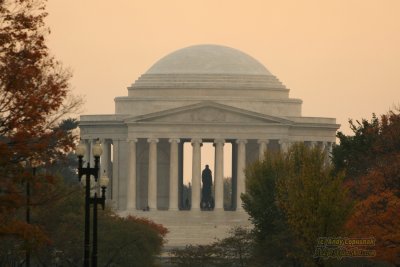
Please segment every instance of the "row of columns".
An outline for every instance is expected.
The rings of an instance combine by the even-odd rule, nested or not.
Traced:
[[[178,195],[179,179],[178,145],[181,139],[175,138],[169,139],[170,145],[170,161],[169,210],[179,210],[179,199]],[[201,153],[202,139],[195,138],[190,141],[193,148],[192,153],[192,194],[191,205],[192,209],[200,209],[201,193]],[[224,150],[225,139],[214,139],[215,151],[215,171],[214,175],[215,195],[215,209],[223,209],[223,206]],[[160,140],[156,138],[149,138],[147,141],[149,145],[148,191],[148,207],[153,210],[157,208],[157,144]],[[129,139],[129,176],[127,180],[127,209],[136,209],[136,198],[137,166],[136,149],[137,139]],[[245,192],[245,176],[244,171],[246,163],[246,146],[247,140],[243,139],[236,139],[237,149],[237,185],[236,196],[237,210],[242,210],[242,203],[240,195]],[[111,161],[111,140],[102,138],[103,152],[101,159],[101,169],[105,171],[107,175],[110,175],[109,165]],[[119,142],[113,141],[113,177],[118,177],[119,161]],[[263,159],[269,143],[269,139],[259,139],[259,160]],[[119,179],[112,179],[112,199],[117,202],[119,186]],[[91,147],[93,142],[86,142],[87,149],[86,160],[91,158]],[[289,142],[280,139],[279,143],[283,152],[288,148]],[[315,146],[318,142],[312,142]],[[325,145],[329,150],[330,146]]]
[[[192,196],[191,203],[192,209],[200,209],[201,193],[201,151],[202,139],[192,139],[191,142],[193,148],[192,153]],[[179,206],[178,191],[179,182],[178,173],[179,164],[178,159],[178,146],[180,139],[174,138],[169,140],[170,144],[170,175],[169,210],[178,210]],[[149,144],[149,157],[148,180],[148,207],[151,209],[157,209],[157,147],[158,139],[152,138],[147,140]],[[221,139],[214,140],[215,148],[215,172],[214,176],[215,190],[215,209],[223,209],[223,179],[224,175],[223,171],[224,153],[223,151],[225,140]],[[136,206],[136,166],[137,162],[136,157],[136,145],[137,139],[129,140],[129,167],[129,177],[127,187],[127,209],[134,209]],[[240,194],[245,192],[244,178],[244,172],[246,156],[246,152],[245,148],[246,140],[237,140],[238,147],[237,182],[237,207],[241,210],[241,205]]]

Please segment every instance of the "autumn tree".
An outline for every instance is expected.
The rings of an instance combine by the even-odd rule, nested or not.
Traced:
[[[60,193],[59,197],[44,206],[38,206],[34,211],[33,222],[37,225],[41,225],[46,232],[47,237],[52,241],[32,250],[32,266],[82,266],[83,262],[82,253],[83,246],[84,220],[84,189],[78,182],[72,184],[59,177],[54,183]],[[167,232],[166,228],[147,219],[130,216],[126,217],[120,217],[107,207],[106,210],[99,212],[98,225],[99,236],[98,245],[99,253],[98,266],[154,266],[164,243],[164,238]],[[23,260],[24,256],[18,248],[18,240],[12,239],[3,239],[0,243],[0,266],[18,266]]]
[[[282,176],[284,169],[283,155],[269,152],[263,161],[256,161],[246,167],[245,173],[246,175],[246,193],[242,195],[243,207],[249,215],[254,228],[254,236],[256,244],[255,251],[255,266],[265,266],[266,262],[278,265],[287,265],[291,263],[288,255],[296,249],[292,245],[293,237],[284,218],[284,214],[277,204],[277,188],[276,186],[278,177]]]
[[[296,244],[301,253],[297,256],[308,266],[316,265],[319,266],[325,266],[322,258],[311,258],[313,257],[317,244],[318,237],[337,237],[344,233],[343,227],[352,209],[352,204],[347,196],[347,192],[344,188],[343,183],[343,174],[333,175],[333,168],[327,161],[326,151],[318,147],[314,147],[310,148],[300,142],[292,146],[284,156],[284,173],[280,178],[277,185],[277,198],[278,206],[282,209],[287,223],[295,238]]]
[[[11,237],[25,239],[26,244],[48,240],[40,226],[26,223],[25,218],[20,216],[21,210],[26,208],[27,203],[25,185],[29,183],[34,188],[33,193],[45,192],[47,186],[51,186],[54,177],[46,174],[33,175],[33,170],[37,164],[49,164],[71,150],[73,146],[74,136],[70,131],[66,131],[61,128],[60,121],[67,114],[75,111],[81,105],[81,100],[71,95],[68,82],[71,75],[50,53],[46,43],[46,37],[49,31],[44,22],[46,16],[45,7],[45,1],[37,0],[0,0],[0,189],[0,237]],[[32,201],[29,205],[38,205],[44,203],[35,201],[32,195]]]
[[[333,160],[337,171],[346,170],[346,183],[351,193],[352,198],[356,201],[355,211],[347,223],[347,227],[355,237],[375,237],[377,254],[374,259],[387,261],[400,267],[400,140],[400,117],[399,110],[390,112],[379,117],[373,115],[370,121],[364,119],[360,122],[350,121],[350,126],[353,131],[353,135],[346,135],[340,132],[337,134],[341,144],[333,149]]]
[[[161,254],[161,250],[165,242],[164,238],[168,232],[167,228],[148,219],[133,216],[121,217],[108,210],[99,217],[99,229],[103,234],[99,236],[99,261],[102,266],[124,266],[128,267],[135,266],[157,266],[156,262],[156,258]]]
[[[248,212],[255,227],[255,232],[261,246],[270,258],[283,261],[287,257],[285,264],[289,264],[291,259],[294,266],[300,261],[306,266],[321,266],[325,263],[319,258],[313,258],[318,238],[323,237],[338,236],[351,210],[351,204],[348,200],[342,185],[343,177],[332,175],[332,169],[327,160],[326,152],[318,147],[311,148],[299,143],[294,145],[285,153],[267,153],[263,161],[257,161],[246,168],[246,194],[242,195],[245,210]]]

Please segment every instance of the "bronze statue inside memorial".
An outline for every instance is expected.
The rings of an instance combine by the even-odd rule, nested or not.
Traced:
[[[201,204],[201,208],[204,210],[212,210],[214,207],[214,200],[212,196],[212,173],[210,169],[209,170],[209,165],[206,165],[204,170],[202,172],[202,185],[203,183],[202,191]]]

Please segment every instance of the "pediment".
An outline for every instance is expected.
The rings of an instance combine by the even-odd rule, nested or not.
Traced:
[[[203,102],[196,104],[182,107],[140,116],[127,119],[125,123],[176,123],[193,124],[198,123],[219,124],[223,123],[232,124],[285,124],[291,123],[291,121],[281,118],[262,114],[213,102]]]

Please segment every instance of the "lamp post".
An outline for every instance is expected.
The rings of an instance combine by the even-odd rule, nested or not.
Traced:
[[[94,205],[93,210],[93,242],[92,261],[92,266],[97,267],[97,205],[99,204],[101,205],[103,210],[104,210],[105,206],[105,194],[106,188],[109,182],[109,179],[104,172],[99,181],[101,189],[101,196],[99,199],[97,196],[97,192],[94,193],[94,197],[90,199],[92,204]]]
[[[26,183],[26,220],[27,224],[30,224],[30,184],[29,177]],[[30,267],[30,251],[29,244],[27,244],[26,253],[26,267]],[[33,167],[32,173],[33,177],[36,175],[36,167]]]
[[[76,150],[76,154],[78,157],[78,178],[83,184],[85,188],[85,223],[84,246],[84,267],[89,267],[90,247],[90,203],[94,204],[93,237],[93,243],[92,266],[95,267],[97,266],[97,203],[102,204],[104,210],[105,198],[105,190],[109,179],[104,174],[100,180],[102,190],[102,194],[101,198],[97,198],[97,192],[94,193],[94,197],[90,197],[90,191],[95,185],[99,177],[99,165],[100,157],[102,153],[102,148],[98,140],[93,147],[92,152],[94,156],[94,166],[92,169],[90,166],[90,162],[87,162],[87,166],[83,168],[83,156],[85,155],[86,149],[85,145],[81,143],[77,146]],[[85,174],[85,178],[83,181],[82,178]],[[90,179],[92,175],[93,179]]]
[[[26,208],[25,212],[26,222],[28,224],[30,224],[30,179],[31,178],[27,177],[26,182]],[[25,265],[26,267],[30,267],[30,249],[28,241],[26,239],[25,244],[26,248],[25,249]],[[27,165],[27,162],[25,161],[21,161],[20,164],[24,172]],[[36,170],[36,169],[34,167],[32,174],[34,178]]]
[[[26,185],[26,220],[27,224],[30,224],[30,195],[31,197],[30,190],[30,182],[31,181],[27,180]],[[26,250],[26,267],[30,267],[30,252],[29,243],[28,246]],[[32,165],[32,175],[33,179],[35,178],[36,174],[36,170],[37,166],[36,162],[32,162],[31,167]]]
[[[39,162],[34,159],[32,161],[31,159],[32,174],[32,178],[27,178],[26,183],[26,223],[30,225],[30,218],[31,220],[30,211],[30,207],[31,203],[30,202],[31,192],[30,183],[30,179],[35,179],[36,174],[36,170],[39,165]],[[26,267],[30,267],[30,243],[29,245],[27,241],[25,255],[25,265]],[[23,161],[22,163],[21,161],[21,165],[24,169],[27,165],[27,162]]]

